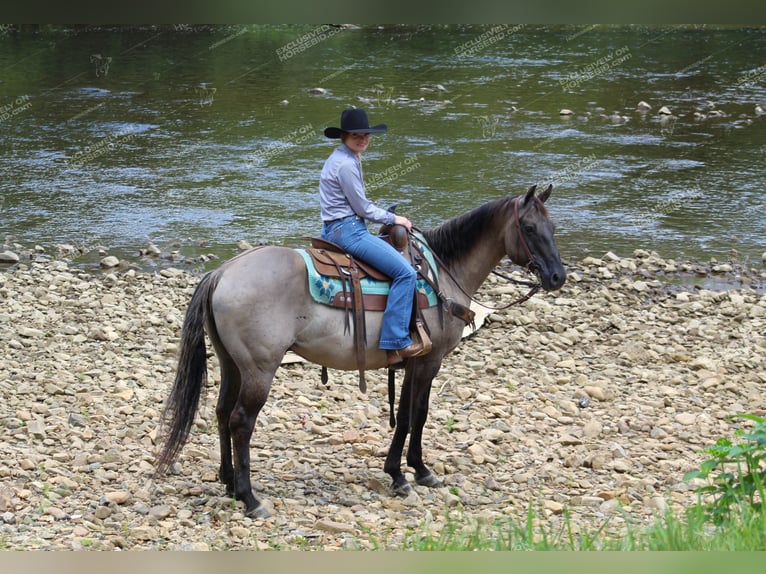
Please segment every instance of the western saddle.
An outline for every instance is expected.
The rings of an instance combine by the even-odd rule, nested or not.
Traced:
[[[344,334],[350,331],[350,324],[353,319],[357,366],[359,373],[359,387],[362,392],[366,392],[365,370],[366,330],[365,311],[381,311],[385,309],[388,295],[363,294],[360,282],[362,278],[368,277],[375,280],[390,281],[389,277],[378,270],[344,252],[340,246],[320,238],[310,238],[312,247],[307,249],[318,272],[327,277],[340,279],[343,289],[332,300],[332,305],[346,310]],[[420,277],[429,284],[437,295],[440,321],[443,321],[443,303],[449,312],[462,319],[468,324],[473,323],[474,312],[464,306],[444,298],[439,288],[437,270],[432,268],[419,243],[411,241],[405,228],[399,225],[384,226],[378,231],[381,238],[389,243],[409,261]],[[419,338],[428,352],[431,347],[430,332],[423,318],[422,309],[429,307],[428,299],[425,294],[418,292],[415,298],[411,324],[414,337]],[[322,383],[327,384],[328,379],[326,367],[322,367]],[[389,387],[393,372],[389,369]]]

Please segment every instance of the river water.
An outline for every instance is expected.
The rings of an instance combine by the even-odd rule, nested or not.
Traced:
[[[223,258],[233,254],[238,241],[292,244],[320,231],[317,182],[322,163],[336,144],[322,135],[323,128],[339,124],[340,111],[349,104],[367,108],[372,123],[388,123],[388,133],[374,136],[363,161],[369,196],[382,206],[393,203],[419,227],[427,228],[502,195],[522,193],[531,184],[556,186],[548,207],[557,223],[557,241],[564,259],[612,252],[628,256],[637,248],[654,250],[664,257],[725,260],[734,256],[758,265],[766,248],[764,174],[766,119],[757,106],[766,107],[766,28],[608,26],[367,26],[361,29],[308,25],[281,26],[153,27],[130,29],[0,28],[0,233],[24,245],[69,243],[85,250],[103,245],[113,253],[131,255],[152,241],[161,247],[200,242]],[[648,111],[636,110],[641,100],[652,106]],[[658,113],[665,105],[672,115]]]

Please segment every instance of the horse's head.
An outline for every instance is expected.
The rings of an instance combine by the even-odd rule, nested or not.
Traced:
[[[561,262],[558,250],[553,238],[555,227],[544,204],[550,196],[553,186],[549,185],[547,189],[539,195],[535,195],[536,186],[530,187],[526,194],[513,199],[511,207],[513,212],[506,229],[505,240],[506,253],[513,262],[534,272],[540,279],[543,289],[550,291],[560,289],[566,281],[566,272]]]

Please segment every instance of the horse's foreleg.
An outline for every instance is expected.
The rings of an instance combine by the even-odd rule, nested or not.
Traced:
[[[230,358],[223,358],[221,362],[221,382],[216,411],[218,426],[221,461],[219,471],[219,480],[226,486],[226,495],[234,496],[234,472],[232,460],[232,452],[230,424],[230,417],[238,396],[240,387],[240,379],[239,370]]]
[[[267,398],[269,392],[271,379],[266,380],[262,379],[253,379],[242,380],[239,395],[229,418],[229,427],[233,448],[234,470],[234,494],[237,499],[243,501],[246,507],[246,515],[254,517],[269,517],[268,512],[262,507],[261,503],[253,494],[250,478],[250,441],[257,417]]]
[[[439,479],[432,472],[423,462],[422,449],[422,435],[424,426],[427,419],[429,407],[431,384],[433,380],[429,379],[419,383],[413,407],[413,417],[409,444],[407,452],[407,464],[415,470],[415,477],[417,484],[432,487],[436,487],[443,486],[443,482]]]

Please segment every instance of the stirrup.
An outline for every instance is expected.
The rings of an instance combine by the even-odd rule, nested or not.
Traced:
[[[423,351],[418,355],[420,356],[428,354],[432,348],[432,342],[421,320],[416,320],[415,325],[416,329],[414,334],[416,339],[419,339],[423,346]]]

